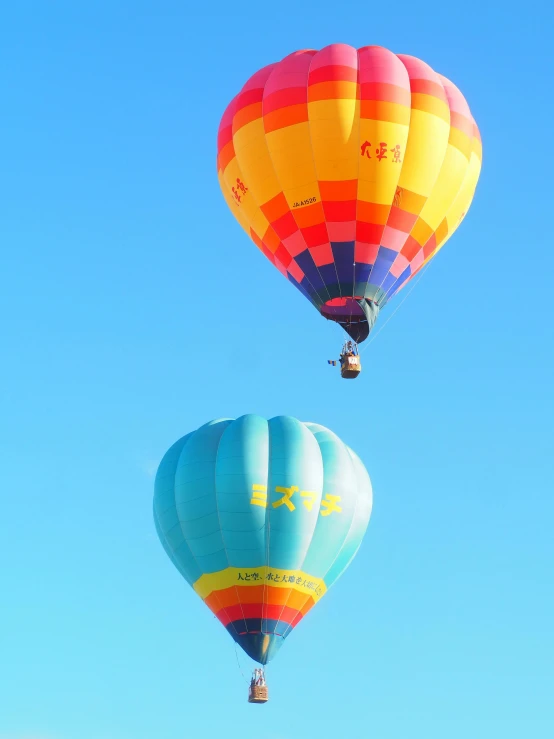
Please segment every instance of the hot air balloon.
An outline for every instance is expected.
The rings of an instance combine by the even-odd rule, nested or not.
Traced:
[[[239,418],[214,420],[180,439],[166,453],[155,476],[154,517],[159,538],[173,564],[245,652],[263,667],[273,658],[289,634],[345,570],[357,552],[369,522],[372,505],[372,488],[368,473],[357,455],[327,428],[282,415],[268,420],[256,415],[246,415]],[[262,667],[257,669],[251,684],[249,702],[265,702],[268,694]]]
[[[218,134],[218,175],[222,192],[233,215],[262,252],[325,318],[339,323],[356,343],[364,342],[384,305],[429,262],[457,228],[471,204],[480,172],[482,153],[480,136],[466,100],[456,86],[419,59],[372,45],[358,49],[335,43],[319,51],[302,49],[260,70],[249,79],[224,112]],[[341,353],[341,369],[348,353],[351,373],[342,376],[356,377],[361,367],[355,351]]]

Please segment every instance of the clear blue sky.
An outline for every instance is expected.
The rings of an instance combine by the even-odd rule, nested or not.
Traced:
[[[426,3],[280,2],[185,3],[167,0],[40,3],[23,0],[3,6],[0,17],[1,162],[0,431],[3,506],[0,521],[0,739],[332,739],[336,737],[390,739],[550,739],[554,734],[554,540],[552,227],[552,11],[548,3]],[[296,49],[334,43],[376,44],[421,57],[464,90],[484,139],[484,165],[475,201],[463,224],[396,315],[364,354],[364,373],[356,382],[344,383],[325,360],[336,355],[342,338],[257,251],[233,220],[218,190],[215,162],[217,126],[224,107],[252,72]],[[232,640],[175,571],[156,538],[151,511],[154,468],[176,438],[214,417],[287,414],[329,426],[360,454],[374,479],[375,509],[363,547],[345,576],[292,635],[268,671],[272,699],[265,707],[249,706]]]

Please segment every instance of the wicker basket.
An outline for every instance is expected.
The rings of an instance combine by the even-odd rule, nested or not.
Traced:
[[[268,689],[266,685],[260,686],[255,685],[250,686],[249,690],[248,703],[264,703],[268,701]]]
[[[356,378],[359,374],[361,370],[361,363],[359,355],[347,355],[342,357],[341,362],[341,374],[342,378],[349,379]]]

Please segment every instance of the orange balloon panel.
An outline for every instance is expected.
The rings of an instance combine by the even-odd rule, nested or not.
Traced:
[[[470,206],[480,172],[482,151],[479,133],[464,97],[456,87],[422,61],[374,46],[359,49],[336,43],[319,51],[307,50],[296,52],[254,74],[227,108],[221,120],[218,138],[218,175],[228,207],[260,250],[326,317],[339,322],[356,342],[365,340],[381,307],[434,256],[456,229]]]

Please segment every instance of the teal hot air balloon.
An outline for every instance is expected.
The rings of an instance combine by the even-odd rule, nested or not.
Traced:
[[[174,565],[248,655],[263,665],[272,659],[290,632],[345,570],[357,552],[369,522],[372,505],[372,489],[368,473],[357,455],[327,428],[285,416],[268,419],[246,414],[238,419],[217,419],[178,440],[166,453],[157,471],[154,499],[154,518],[159,537]]]

